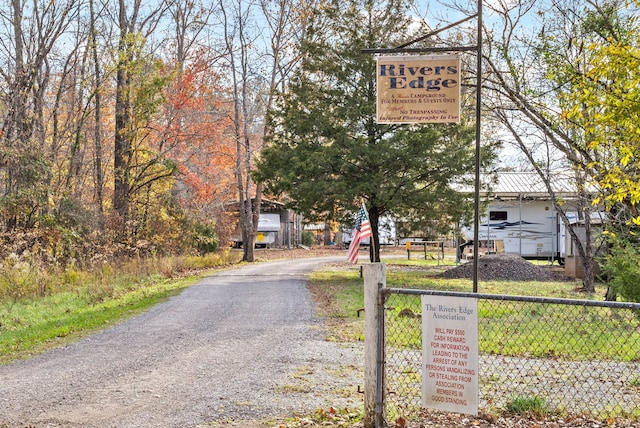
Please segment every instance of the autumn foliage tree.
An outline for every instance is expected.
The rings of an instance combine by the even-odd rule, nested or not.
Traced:
[[[640,225],[640,121],[640,47],[640,27],[636,16],[631,16],[614,4],[606,4],[585,12],[583,29],[589,30],[589,35],[572,40],[583,52],[582,66],[560,68],[553,76],[556,80],[561,79],[570,83],[559,98],[562,108],[562,120],[584,137],[586,148],[593,154],[589,167],[604,194],[595,203],[603,202],[607,208],[616,218],[615,225],[622,234],[635,233]]]
[[[604,236],[608,239],[609,252],[602,263],[609,277],[611,286],[607,297],[613,299],[618,295],[633,301],[640,301],[640,287],[637,282],[638,265],[640,261],[639,240],[640,226],[640,102],[640,48],[640,27],[637,16],[630,8],[640,6],[640,1],[626,5],[611,3],[594,3],[580,14],[583,20],[582,30],[571,42],[581,51],[582,59],[577,65],[560,67],[552,76],[554,80],[566,82],[565,89],[558,97],[562,108],[561,121],[583,140],[582,150],[591,155],[587,168],[592,180],[602,190],[592,202],[604,207],[608,215]]]
[[[200,59],[185,66],[167,90],[164,121],[166,128],[162,136],[172,148],[170,153],[179,163],[179,181],[176,185],[176,199],[196,225],[213,230],[222,243],[228,243],[231,237],[233,226],[224,203],[235,198],[233,172],[235,147],[232,139],[225,135],[225,131],[230,125],[229,108],[221,95],[226,90],[218,85],[219,76],[202,54]]]
[[[245,238],[245,260],[252,260],[253,243],[259,211],[260,187],[253,182],[254,159],[269,131],[265,118],[271,108],[274,91],[298,59],[292,41],[300,36],[299,23],[308,10],[298,1],[269,2],[217,1],[161,2],[78,0],[24,2],[11,0],[0,13],[0,230],[4,232],[0,255],[38,253],[33,258],[54,264],[89,263],[109,257],[210,250],[228,244],[238,225]],[[239,205],[241,216],[232,215]]]
[[[63,2],[10,2],[0,15],[0,54],[2,86],[0,93],[0,186],[0,225],[4,233],[0,258],[11,252],[37,251],[32,257],[57,264],[89,262],[94,259],[122,255],[193,251],[214,248],[220,239],[229,239],[231,226],[224,209],[232,188],[234,150],[228,143],[229,116],[228,89],[218,73],[220,53],[202,43],[201,32],[213,24],[209,21],[214,10],[198,2],[145,4],[124,0],[113,3],[90,0],[84,3],[71,0]],[[202,245],[202,234],[207,235],[207,245]]]

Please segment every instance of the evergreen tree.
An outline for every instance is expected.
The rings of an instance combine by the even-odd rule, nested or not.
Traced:
[[[451,225],[471,208],[471,204],[467,197],[454,191],[450,183],[472,173],[474,162],[473,152],[474,128],[465,124],[416,125],[378,125],[375,120],[376,98],[376,58],[361,52],[365,48],[391,47],[412,36],[408,33],[411,23],[407,12],[410,5],[404,0],[349,0],[331,2],[315,12],[300,47],[303,59],[300,68],[281,97],[272,120],[273,133],[269,145],[262,151],[257,176],[271,194],[287,194],[292,201],[291,205],[309,218],[343,220],[355,212],[363,199],[367,206],[376,244],[371,259],[379,262],[378,222],[381,215],[388,214],[405,218],[412,213],[429,218],[432,225]]]

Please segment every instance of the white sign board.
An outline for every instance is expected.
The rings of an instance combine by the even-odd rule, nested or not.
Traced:
[[[422,336],[423,340],[422,379],[422,406],[443,411],[477,415],[478,407],[478,322],[477,299],[457,297],[422,295]]]
[[[273,231],[277,232],[280,231],[280,225],[281,227],[280,218],[280,214],[270,214],[260,213],[259,218],[257,230],[259,232],[266,232]]]

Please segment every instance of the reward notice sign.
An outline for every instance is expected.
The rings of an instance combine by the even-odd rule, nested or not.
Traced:
[[[423,406],[444,411],[478,415],[478,320],[477,299],[445,296],[430,296],[422,295],[422,335],[423,341],[422,402]]]
[[[458,123],[460,119],[460,58],[454,54],[443,56],[415,56],[411,57],[389,56],[382,56],[377,58],[377,123]]]

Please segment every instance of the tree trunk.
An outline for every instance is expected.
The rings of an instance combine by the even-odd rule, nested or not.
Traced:
[[[247,258],[246,260],[251,262],[255,261],[255,241],[261,208],[262,198],[262,185],[257,183],[255,197],[253,203],[252,209],[251,228],[251,233],[249,239],[252,245],[247,250],[246,254]]]
[[[243,219],[244,217],[243,226],[243,261],[250,262],[254,262],[255,236],[252,220],[254,216],[252,203],[250,195],[250,192],[247,192],[244,202],[243,213],[244,211]]]
[[[120,32],[118,57],[116,77],[115,131],[114,150],[114,188],[113,203],[114,209],[120,216],[124,228],[128,219],[129,203],[129,180],[128,161],[131,144],[129,140],[128,127],[129,112],[128,87],[129,83],[126,69],[128,55],[127,48],[128,26],[126,15],[126,6],[124,0],[120,0],[119,19]],[[124,229],[119,232],[124,233]]]
[[[329,221],[326,221],[324,225],[324,227],[323,242],[325,246],[330,244],[332,241],[332,234],[331,225]]]
[[[94,196],[99,213],[102,214],[104,209],[103,197],[104,180],[102,166],[101,123],[102,119],[101,110],[101,96],[100,92],[101,82],[101,71],[98,53],[97,32],[95,24],[96,18],[93,0],[89,0],[90,14],[90,36],[94,70],[94,103],[95,107],[94,114],[94,151],[94,178],[95,184]],[[102,218],[99,222],[102,223]]]
[[[373,236],[371,237],[370,242],[370,261],[378,263],[380,262],[380,255],[379,232],[379,224],[380,212],[379,208],[375,206],[371,206],[368,210],[368,214]]]
[[[595,267],[596,263],[595,259],[592,229],[591,218],[591,213],[590,209],[587,209],[585,215],[584,223],[585,227],[585,242],[583,243],[583,247],[584,256],[582,260],[584,272],[584,278],[583,283],[584,291],[591,293],[595,293]]]

